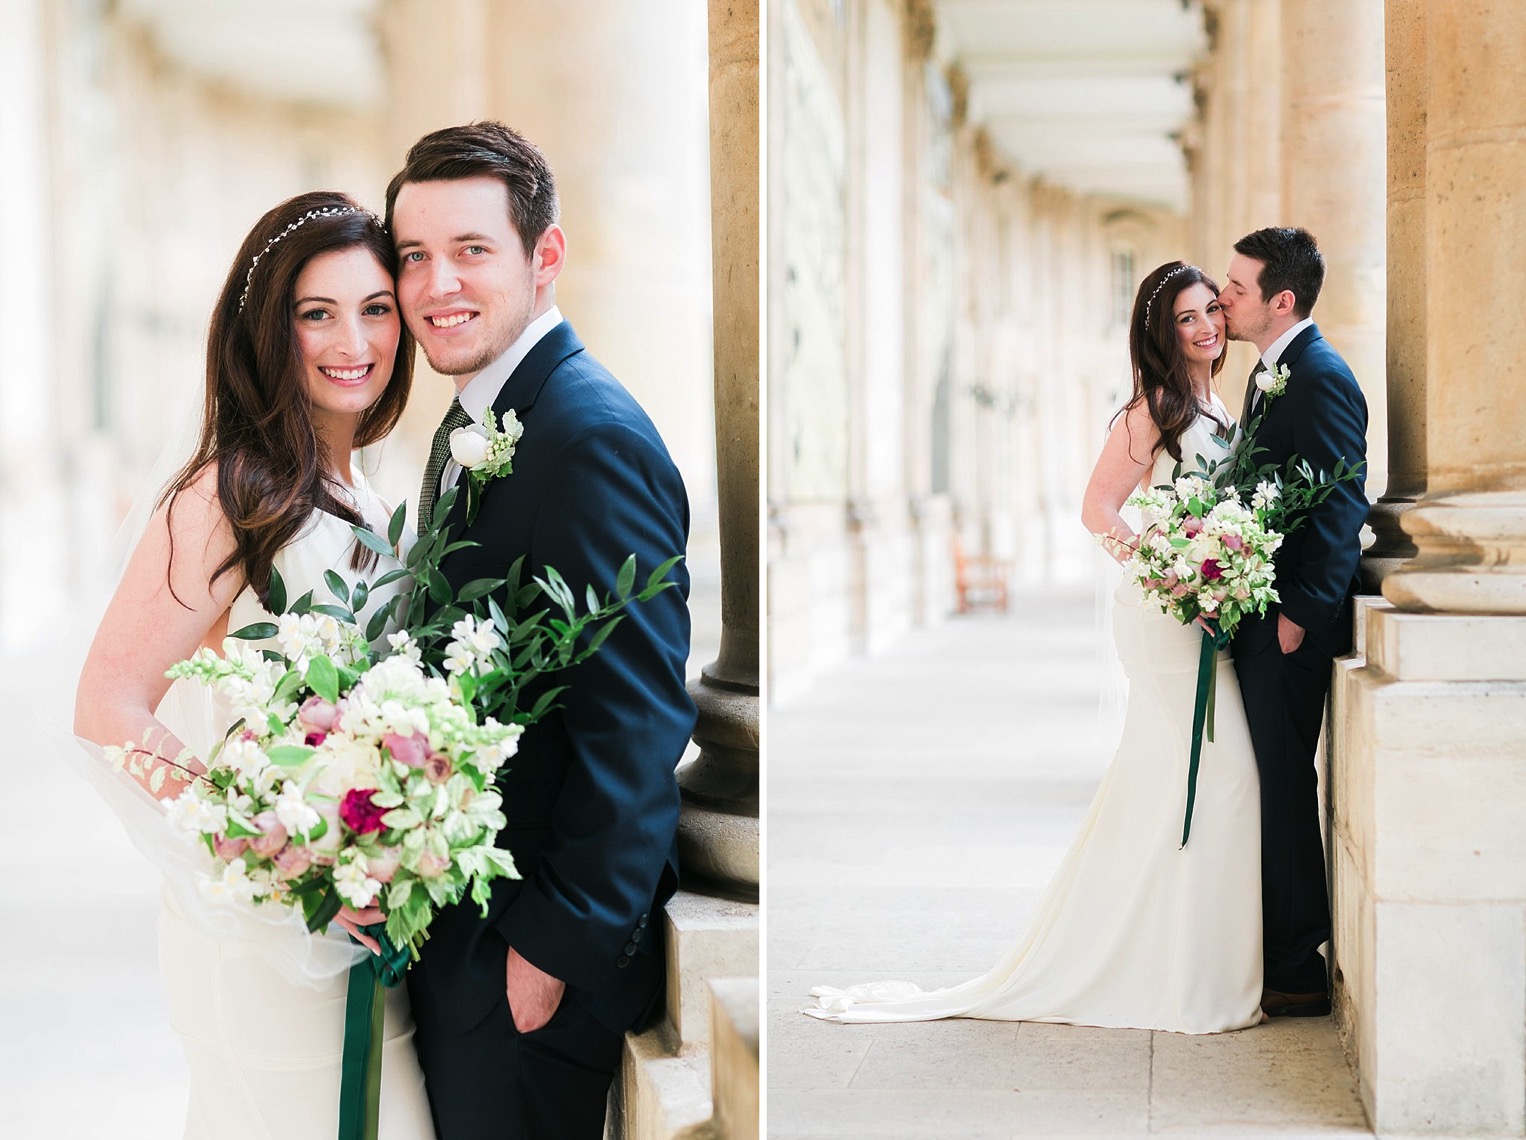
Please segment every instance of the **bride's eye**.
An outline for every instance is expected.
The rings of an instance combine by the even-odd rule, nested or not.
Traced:
[[[298,319],[306,321],[315,321],[328,319],[329,315],[326,310],[320,309],[311,309],[298,314]]]
[[[389,315],[392,311],[391,307],[383,303],[377,302],[369,305],[362,311],[363,315],[375,317]]]

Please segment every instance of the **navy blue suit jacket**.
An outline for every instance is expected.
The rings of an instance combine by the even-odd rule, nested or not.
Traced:
[[[1265,413],[1253,443],[1266,450],[1256,457],[1260,464],[1273,463],[1282,468],[1294,453],[1307,461],[1315,472],[1331,473],[1342,458],[1349,467],[1365,461],[1368,413],[1365,398],[1345,361],[1311,324],[1288,345],[1278,361],[1290,370],[1285,393],[1263,405]],[[1356,591],[1361,529],[1369,509],[1364,493],[1366,466],[1356,479],[1341,482],[1324,502],[1312,509],[1275,555],[1276,585],[1280,600],[1256,626],[1275,630],[1274,617],[1279,610],[1314,636],[1322,638],[1340,633],[1332,628],[1347,598]],[[1243,422],[1248,422],[1254,386],[1248,391]]]
[[[597,654],[546,683],[567,685],[558,709],[526,730],[499,780],[507,824],[498,841],[514,855],[522,879],[496,882],[486,920],[469,900],[440,914],[409,981],[416,1014],[451,1032],[465,1032],[504,998],[504,960],[507,946],[568,985],[567,996],[615,1031],[627,1029],[653,1004],[665,974],[659,910],[677,884],[676,832],[680,800],[674,772],[692,731],[696,713],[684,681],[689,641],[688,573],[682,562],[670,574],[679,584],[631,607]],[[474,523],[466,526],[464,484],[450,519],[453,536],[482,544],[447,556],[442,571],[456,590],[472,579],[504,576],[515,559],[524,556],[523,582],[554,566],[581,600],[588,584],[604,595],[629,554],[638,558],[638,586],[658,564],[685,551],[690,516],[682,480],[653,424],[631,395],[591,356],[564,320],[541,339],[507,381],[493,407],[499,415],[512,407],[524,425],[511,472],[486,484]]]

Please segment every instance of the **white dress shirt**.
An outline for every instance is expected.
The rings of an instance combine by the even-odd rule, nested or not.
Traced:
[[[504,353],[482,369],[457,395],[458,402],[476,424],[481,424],[507,381],[537,343],[564,319],[558,307],[554,304],[548,311],[532,321]],[[450,458],[441,471],[440,494],[454,485],[462,467]]]
[[[1294,324],[1273,342],[1261,356],[1262,364],[1269,373],[1277,368],[1281,355],[1295,338],[1314,323],[1311,316]],[[1253,415],[1259,412],[1264,393],[1258,387],[1252,402],[1251,410]]]

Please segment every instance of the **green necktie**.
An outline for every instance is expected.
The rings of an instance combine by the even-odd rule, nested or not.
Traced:
[[[425,469],[419,499],[419,528],[421,532],[431,525],[434,506],[440,492],[440,477],[450,456],[450,435],[455,430],[470,425],[473,421],[457,399],[453,399],[433,437],[430,452]]]

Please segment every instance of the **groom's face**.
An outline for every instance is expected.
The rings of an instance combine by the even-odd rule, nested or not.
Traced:
[[[455,180],[406,183],[399,190],[393,212],[394,237],[399,254],[398,295],[404,317],[435,371],[455,378],[458,390],[514,343],[536,313],[538,252],[528,257],[511,217],[507,189],[497,177],[481,176]]]
[[[1262,297],[1260,277],[1264,262],[1237,253],[1232,257],[1226,276],[1226,282],[1218,297],[1224,315],[1227,339],[1246,341],[1259,344],[1271,327],[1273,316],[1271,306]]]

